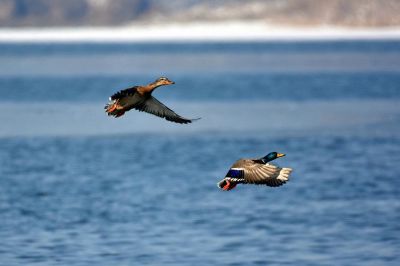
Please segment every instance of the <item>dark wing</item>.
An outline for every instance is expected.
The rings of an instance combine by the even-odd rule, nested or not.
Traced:
[[[167,107],[152,96],[150,96],[147,100],[140,102],[132,107],[138,110],[146,112],[160,117],[173,122],[180,123],[184,124],[191,123],[193,120],[185,118],[177,114],[172,110]]]
[[[128,96],[133,96],[137,91],[137,86],[135,86],[130,88],[122,90],[114,94],[110,97],[110,100],[116,100],[121,99]]]
[[[239,160],[232,166],[230,170],[241,171],[238,175],[243,176],[244,180],[243,183],[254,184],[264,184],[268,186],[275,187],[283,185],[289,178],[290,172],[293,170],[289,168],[281,168],[270,163],[266,164],[261,164],[256,162],[252,160],[244,159],[246,160]]]

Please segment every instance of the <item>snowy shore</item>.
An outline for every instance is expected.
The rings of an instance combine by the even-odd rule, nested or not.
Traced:
[[[0,28],[0,43],[29,42],[35,43],[48,42],[144,42],[171,41],[175,42],[198,41],[289,41],[346,40],[359,39],[374,40],[385,39],[400,40],[400,27],[388,28],[343,28],[327,26],[325,27],[288,27],[268,25],[262,22],[221,22],[219,23],[198,23],[176,24],[137,24],[120,27],[88,28],[90,27],[80,28]]]

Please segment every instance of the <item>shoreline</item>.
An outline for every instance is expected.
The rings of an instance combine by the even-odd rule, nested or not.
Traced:
[[[326,26],[312,27],[288,27],[271,25],[260,22],[242,22],[208,23],[203,23],[173,24],[137,24],[118,27],[101,27],[63,28],[0,28],[0,43],[69,43],[86,42],[93,43],[104,42],[109,43],[152,42],[215,42],[266,41],[324,41],[347,40],[400,40],[400,27],[384,28],[350,28]]]

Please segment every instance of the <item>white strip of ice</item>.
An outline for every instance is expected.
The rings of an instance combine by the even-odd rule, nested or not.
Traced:
[[[0,42],[123,42],[182,41],[269,41],[279,40],[286,41],[311,40],[332,40],[373,39],[400,39],[400,27],[372,28],[351,28],[326,26],[312,27],[286,27],[267,24],[261,21],[246,22],[236,21],[220,22],[216,23],[206,22],[178,24],[135,24],[118,27],[105,27],[61,28],[23,28],[19,29],[11,28],[4,28],[0,29]]]

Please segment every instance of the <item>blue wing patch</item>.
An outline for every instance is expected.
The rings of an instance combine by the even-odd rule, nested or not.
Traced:
[[[244,170],[240,169],[230,169],[226,175],[226,177],[237,178],[244,178]]]

